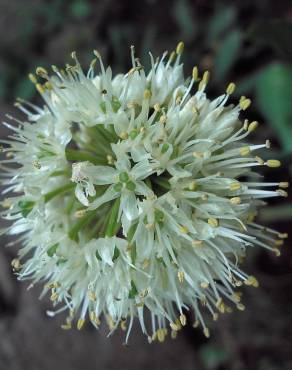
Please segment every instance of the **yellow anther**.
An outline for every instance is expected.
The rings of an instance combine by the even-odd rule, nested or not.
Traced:
[[[163,114],[163,116],[162,114],[159,120],[160,123],[165,124],[167,119],[166,115]]]
[[[52,301],[56,301],[57,300],[59,296],[57,292],[53,292],[50,297],[51,302]]]
[[[46,81],[44,85],[44,86],[47,90],[51,91],[53,88],[52,84],[48,81]]]
[[[288,188],[289,186],[289,182],[280,182],[279,185],[280,188]]]
[[[231,204],[237,205],[241,204],[241,198],[239,197],[234,197],[230,199]]]
[[[34,74],[30,73],[28,76],[29,80],[34,84],[37,84],[37,79]]]
[[[95,293],[92,291],[88,291],[88,296],[91,301],[96,301],[96,297],[97,298]]]
[[[172,61],[175,59],[176,53],[175,51],[172,51],[169,57],[169,60]]]
[[[238,303],[240,304],[236,304],[238,305],[236,306],[238,310],[244,311],[245,310],[245,306],[241,303]]]
[[[180,320],[181,325],[184,326],[186,325],[187,319],[186,321],[186,316],[183,314],[181,314],[179,318]]]
[[[107,163],[110,165],[114,164],[114,160],[112,155],[108,155],[106,156],[107,160]]]
[[[142,263],[142,268],[145,269],[150,265],[150,260],[148,259],[144,259]]]
[[[192,73],[192,77],[194,81],[197,81],[198,79],[198,69],[196,65],[195,67],[193,67]]]
[[[192,240],[192,245],[195,247],[202,247],[203,243],[203,241],[201,240]]]
[[[273,251],[278,258],[281,254],[280,250],[276,248],[274,248]]]
[[[211,227],[215,228],[218,227],[219,223],[217,219],[215,218],[210,218],[208,219],[208,223]]]
[[[77,218],[83,218],[86,214],[86,210],[84,209],[80,209],[82,210],[79,210],[74,213],[74,217]]]
[[[206,327],[204,327],[203,332],[206,338],[209,338],[210,337],[210,333],[208,328]]]
[[[257,126],[258,128],[258,122],[256,121],[251,122],[248,126],[247,130],[249,131],[247,132],[251,132],[255,130],[256,130]]]
[[[17,270],[21,268],[21,264],[19,259],[16,258],[11,261],[11,265],[13,268],[13,269]]]
[[[41,165],[39,161],[35,160],[36,161],[32,161],[34,162],[32,163],[35,168],[37,169],[41,169]]]
[[[213,321],[217,321],[219,316],[218,313],[213,313],[212,318],[213,316]]]
[[[77,329],[80,330],[84,327],[85,321],[84,319],[80,318],[77,323]]]
[[[144,92],[143,96],[145,97],[143,98],[147,100],[150,99],[152,95],[150,90],[148,89],[147,88]]]
[[[61,327],[61,329],[66,330],[70,330],[72,328],[72,324],[70,322],[66,324],[62,324]]]
[[[177,325],[178,330],[181,330],[182,326],[179,318],[178,317],[175,321],[176,327]]]
[[[232,183],[231,183],[229,187],[231,191],[235,191],[240,190],[241,186],[242,185],[238,182],[234,182]]]
[[[114,329],[115,328],[115,324],[113,320],[112,316],[108,315],[106,317],[107,324],[110,330]]]
[[[247,98],[244,97],[240,99],[240,104],[239,104],[241,109],[244,110],[246,110],[251,104],[251,100]]]
[[[256,288],[259,286],[259,283],[257,279],[253,276],[249,276],[244,282],[245,285],[252,286]]]
[[[192,181],[189,185],[188,187],[190,191],[194,191],[196,189],[197,185],[195,181]]]
[[[266,140],[265,145],[267,149],[270,149],[271,148],[271,144],[270,140]]]
[[[119,135],[122,140],[123,138],[123,140],[128,138],[128,133],[126,132],[121,132],[121,134]]]
[[[8,209],[12,206],[12,204],[10,200],[11,199],[5,198],[1,204],[2,207]]]
[[[162,109],[161,108],[160,104],[156,103],[154,106],[154,110],[157,112],[158,112]]]
[[[179,228],[180,232],[184,234],[186,234],[190,231],[189,230],[186,226],[182,226],[182,224]]]
[[[241,294],[237,292],[235,292],[232,296],[235,301],[235,302],[239,303],[241,300]]]
[[[276,240],[274,243],[275,246],[279,247],[283,245],[284,243],[284,241],[280,239],[281,240]]]
[[[45,88],[39,83],[38,83],[35,85],[37,90],[40,94],[43,94],[45,92]]]
[[[165,338],[165,331],[162,329],[158,329],[157,332],[157,336],[158,340],[160,343],[164,342]]]
[[[281,189],[277,189],[277,193],[281,196],[286,197],[288,197],[288,194],[285,190]]]
[[[281,162],[279,160],[275,160],[271,159],[267,161],[266,164],[268,167],[272,168],[276,168],[281,166]]]
[[[178,277],[179,282],[182,283],[184,282],[185,275],[183,271],[178,271],[177,275]]]
[[[250,154],[250,147],[248,146],[244,146],[246,147],[241,147],[239,150],[239,151],[242,156],[246,156]]]
[[[181,40],[181,42],[179,42],[176,48],[176,52],[179,56],[180,55],[183,53],[184,49],[184,44]]]
[[[229,84],[226,90],[226,94],[230,95],[233,94],[234,90],[235,92],[236,85],[232,82],[230,83]]]
[[[202,159],[204,155],[203,154],[203,153],[196,151],[195,151],[192,153],[193,157],[194,157],[198,159]]]
[[[120,325],[121,329],[124,331],[128,330],[127,329],[126,322],[126,320],[121,320]]]
[[[203,289],[207,289],[209,286],[209,282],[204,282],[206,281],[202,282],[201,281],[200,285]]]
[[[257,156],[254,157],[254,158],[260,165],[264,165],[264,161],[261,157]]]
[[[151,230],[155,228],[155,224],[153,223],[148,223],[145,225],[146,229]]]
[[[209,81],[210,77],[210,73],[209,71],[205,71],[202,78],[202,82],[204,82],[205,86]]]
[[[250,212],[248,215],[247,221],[250,223],[251,222],[253,222],[257,214],[256,212]]]
[[[288,238],[288,233],[278,233],[278,237],[281,238],[285,239]]]
[[[42,67],[37,67],[36,69],[36,73],[38,76],[45,77],[49,74],[48,73],[46,69]]]
[[[172,339],[176,339],[177,337],[177,331],[173,330],[171,332],[171,337]]]
[[[175,323],[171,322],[170,325],[171,329],[174,331],[178,331],[180,329],[178,325]]]

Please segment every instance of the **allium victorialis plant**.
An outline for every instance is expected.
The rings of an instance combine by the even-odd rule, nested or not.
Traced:
[[[202,311],[209,311],[214,319],[234,306],[243,311],[238,289],[242,284],[258,286],[257,278],[242,271],[240,264],[248,248],[258,246],[279,254],[278,246],[286,236],[256,223],[253,219],[267,197],[286,196],[287,182],[267,183],[254,171],[258,166],[279,167],[279,160],[262,160],[257,154],[260,149],[269,147],[269,142],[257,145],[249,144],[248,138],[257,126],[257,122],[240,121],[239,115],[249,107],[251,101],[243,96],[237,105],[227,103],[236,86],[230,82],[225,93],[214,100],[208,100],[205,91],[209,77],[209,71],[199,77],[198,68],[194,68],[191,78],[185,79],[181,62],[183,43],[179,43],[175,52],[155,60],[150,53],[151,67],[147,73],[131,49],[132,68],[127,73],[113,76],[110,68],[105,67],[98,53],[85,74],[73,52],[74,65],[67,65],[65,71],[53,66],[53,76],[40,66],[30,78],[46,103],[41,107],[21,100],[16,105],[28,116],[24,122],[10,117],[11,123],[3,123],[13,131],[13,135],[2,141],[6,155],[1,166],[4,199],[1,216],[12,223],[1,231],[18,237],[10,244],[20,245],[18,258],[11,263],[19,279],[45,283],[42,296],[48,293],[56,309],[50,315],[66,310],[69,314],[62,328],[69,329],[76,320],[78,329],[82,329],[87,317],[96,328],[100,323],[100,317],[105,317],[112,333],[119,325],[127,331],[126,342],[136,316],[149,340],[163,341],[169,327],[173,338],[186,321],[185,310],[193,310],[194,326],[201,326],[205,335],[210,336]],[[145,310],[151,311],[151,329],[144,323]],[[99,63],[99,74],[94,72]]]

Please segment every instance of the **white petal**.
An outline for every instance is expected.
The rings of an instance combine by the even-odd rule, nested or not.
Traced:
[[[128,192],[123,192],[121,198],[121,203],[120,208],[124,213],[126,217],[130,220],[134,220],[138,215],[138,210],[137,201],[134,193],[132,192],[130,192],[126,191]]]
[[[99,207],[103,204],[117,198],[118,197],[120,193],[117,193],[113,188],[113,186],[110,186],[103,195],[102,195],[96,199],[90,204],[89,209],[89,210],[93,210],[98,208]]]
[[[78,184],[77,185],[75,189],[75,195],[76,197],[80,202],[81,203],[86,206],[90,205],[89,204],[89,202],[84,193],[82,185]]]

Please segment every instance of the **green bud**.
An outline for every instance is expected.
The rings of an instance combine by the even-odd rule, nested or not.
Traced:
[[[119,180],[124,183],[125,183],[129,180],[129,176],[127,172],[121,172],[119,175]]]
[[[131,191],[134,191],[136,188],[136,184],[134,182],[130,181],[129,180],[126,184],[126,188]]]
[[[122,189],[123,188],[123,184],[120,182],[116,183],[113,187],[113,188],[116,192],[120,192]]]

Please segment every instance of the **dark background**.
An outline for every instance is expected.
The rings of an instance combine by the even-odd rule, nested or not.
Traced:
[[[242,94],[252,98],[253,103],[247,114],[250,120],[259,120],[260,126],[252,138],[256,143],[271,139],[272,147],[266,158],[279,158],[284,165],[279,169],[262,169],[267,181],[289,181],[292,167],[292,1],[253,0],[237,1],[175,0],[121,1],[57,0],[0,0],[0,120],[5,120],[5,113],[20,114],[12,107],[16,97],[41,102],[26,75],[38,66],[63,65],[70,60],[70,52],[75,49],[85,68],[92,58],[92,49],[98,49],[106,62],[111,64],[115,72],[126,71],[130,68],[129,47],[133,43],[145,66],[149,65],[148,50],[157,56],[166,50],[172,50],[181,39],[186,43],[184,59],[187,74],[195,64],[212,72],[208,93],[212,98],[224,92],[229,81],[237,83],[234,101]],[[292,370],[292,269],[291,239],[284,244],[280,258],[259,249],[250,251],[245,269],[259,278],[260,288],[244,288],[245,311],[224,315],[215,323],[211,324],[211,338],[207,341],[199,331],[189,327],[180,332],[176,340],[169,339],[163,344],[149,344],[136,325],[127,347],[123,346],[124,333],[118,332],[111,338],[106,338],[107,329],[104,325],[98,333],[87,325],[83,331],[63,331],[59,328],[63,318],[49,319],[45,313],[50,303],[38,300],[40,289],[26,290],[29,284],[17,282],[11,271],[10,262],[17,252],[5,247],[8,238],[1,237],[0,262],[0,370],[101,370],[105,369],[134,370],[152,369],[179,370]],[[270,200],[271,207],[261,210],[259,220],[283,232],[291,230],[292,204],[289,198]],[[1,138],[9,133],[1,125]]]

